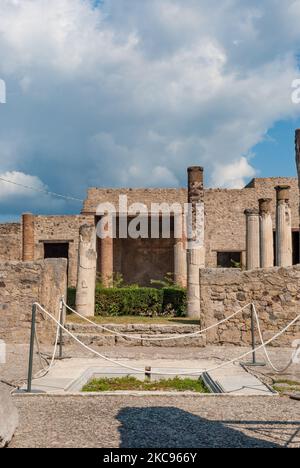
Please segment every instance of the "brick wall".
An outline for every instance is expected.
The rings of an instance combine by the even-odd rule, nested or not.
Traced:
[[[269,339],[282,329],[300,313],[300,292],[299,288],[300,278],[300,265],[288,268],[277,268],[248,271],[243,271],[235,269],[208,269],[200,271],[201,304],[202,316],[202,327],[207,327],[225,318],[249,303],[254,302],[258,313],[260,317],[265,341]],[[224,344],[245,345],[251,343],[250,324],[249,309],[207,334],[207,344]],[[291,346],[293,340],[300,337],[300,321],[289,332],[276,341],[275,345]]]
[[[28,343],[30,334],[32,305],[36,300],[47,310],[58,317],[58,307],[61,296],[66,294],[66,274],[67,262],[63,259],[48,259],[43,261],[31,262],[10,262],[0,263],[0,338],[6,342],[21,343]],[[37,317],[37,328],[39,337],[42,342],[52,342],[55,335],[55,326],[51,320],[39,313]]]

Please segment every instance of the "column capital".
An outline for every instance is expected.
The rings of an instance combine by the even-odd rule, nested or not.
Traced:
[[[273,201],[273,199],[271,198],[262,198],[258,200],[259,204],[259,210],[260,214],[270,214],[271,212],[271,205]]]
[[[288,202],[290,198],[290,192],[291,186],[287,185],[278,185],[280,186],[276,186],[275,188],[277,195],[277,201],[284,201]]]
[[[244,212],[244,214],[248,217],[255,216],[259,216],[259,210],[254,208],[255,209],[246,209]]]

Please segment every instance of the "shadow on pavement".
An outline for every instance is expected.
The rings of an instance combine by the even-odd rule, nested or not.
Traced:
[[[121,438],[120,448],[246,448],[277,448],[286,446],[289,436],[283,440],[281,435],[285,425],[291,425],[296,432],[299,428],[299,423],[286,423],[275,421],[269,422],[247,421],[214,421],[205,419],[174,407],[151,407],[147,408],[124,408],[118,414],[117,418],[121,424],[119,429]],[[253,437],[243,434],[242,429],[253,432]],[[262,437],[272,438],[274,442],[263,441]],[[261,438],[256,438],[259,433]]]

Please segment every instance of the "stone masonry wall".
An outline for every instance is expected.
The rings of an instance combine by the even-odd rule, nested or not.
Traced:
[[[58,309],[60,297],[66,294],[66,277],[67,261],[64,259],[49,259],[45,260],[32,262],[8,262],[0,263],[0,339],[10,343],[28,343],[30,335],[32,304],[37,301],[47,310],[58,317]],[[51,320],[39,313],[36,318],[38,323],[37,328],[41,342],[53,342],[56,327]]]
[[[258,199],[263,198],[273,198],[272,208],[273,226],[275,231],[275,214],[276,200],[275,185],[291,185],[291,203],[293,230],[299,230],[299,196],[298,179],[278,177],[276,178],[267,178],[253,179],[248,186],[240,190],[214,189],[205,189],[204,193],[205,209],[205,229],[206,263],[207,268],[215,268],[217,264],[217,252],[242,252],[242,259],[245,264],[245,251],[246,227],[244,209],[258,208]],[[187,203],[187,190],[183,188],[177,189],[103,189],[91,188],[88,192],[88,196],[84,203],[82,213],[87,214],[95,213],[99,203],[112,202],[117,208],[119,195],[127,195],[129,205],[138,202],[145,204],[150,207],[151,203]]]
[[[21,260],[21,225],[18,223],[8,223],[6,224],[0,224],[0,261],[8,261]]]
[[[248,187],[240,190],[210,189],[205,191],[205,211],[206,215],[205,222],[206,268],[215,268],[217,265],[217,252],[225,251],[230,252],[238,251],[243,253],[243,259],[245,264],[246,234],[245,209],[258,208],[258,200],[261,198],[273,198],[272,209],[273,227],[275,231],[276,223],[275,219],[276,199],[276,194],[274,187],[278,185],[291,185],[291,191],[292,226],[294,230],[299,230],[299,195],[298,182],[296,178],[268,178],[264,179],[254,179]]]
[[[77,215],[75,216],[34,216],[35,242],[35,259],[40,260],[44,258],[44,242],[64,242],[69,243],[69,255],[68,278],[68,285],[76,288],[77,279],[78,257],[79,235],[80,226],[87,224],[94,224],[94,216],[87,216]]]
[[[300,292],[299,286],[300,282],[300,265],[288,268],[278,268],[243,271],[235,269],[207,269],[200,271],[201,304],[202,318],[202,327],[205,328],[227,317],[249,303],[254,302],[260,318],[265,342],[282,329],[299,314]],[[223,344],[246,345],[251,343],[250,322],[249,308],[239,315],[215,329],[207,333],[207,344]],[[300,321],[288,332],[275,342],[273,346],[291,346],[293,340],[300,337]]]

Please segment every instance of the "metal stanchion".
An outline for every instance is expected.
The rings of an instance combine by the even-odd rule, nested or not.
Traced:
[[[146,382],[150,382],[151,380],[152,368],[150,366],[146,366],[148,367],[145,367],[145,380]]]
[[[36,317],[36,305],[34,304],[33,303],[32,310],[31,332],[30,343],[29,359],[28,372],[27,393],[31,393],[32,391],[32,387],[33,367],[34,345],[35,339]]]
[[[252,362],[246,362],[241,364],[248,367],[262,367],[266,366],[266,362],[258,362],[256,359],[256,348],[255,329],[255,316],[253,304],[251,304],[251,326],[252,346],[253,351],[252,356]]]
[[[60,328],[59,335],[59,359],[62,360],[63,358],[63,330],[61,326]],[[60,309],[59,307],[60,314],[59,318],[60,324],[62,326],[64,326],[64,297],[62,297],[60,301]]]

